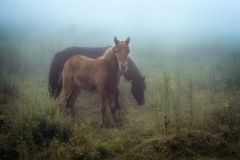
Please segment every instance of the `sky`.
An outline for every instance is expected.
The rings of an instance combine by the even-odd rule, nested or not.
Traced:
[[[205,39],[212,38],[231,37],[240,38],[240,0],[90,0],[86,1],[80,0],[70,0],[66,1],[58,0],[0,0],[0,41],[13,40],[13,39],[35,37],[43,38],[47,35],[54,36],[61,33],[63,37],[67,34],[78,34],[86,36],[93,34],[89,37],[96,38],[106,35],[107,39],[116,35],[120,39],[125,39],[130,36],[136,39],[146,39],[146,37],[162,37],[168,39],[179,41],[186,39],[190,40],[195,37],[205,37]]]

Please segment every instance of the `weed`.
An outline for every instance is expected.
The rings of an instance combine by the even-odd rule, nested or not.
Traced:
[[[190,133],[193,125],[194,117],[193,111],[194,113],[193,108],[193,83],[192,78],[192,74],[190,71],[189,75],[189,79],[187,84],[188,90],[188,99],[187,97],[188,101],[189,113],[188,112],[189,116],[189,131]]]
[[[171,118],[170,111],[170,100],[172,84],[171,80],[169,76],[169,72],[168,74],[164,69],[163,77],[160,81],[160,84],[162,89],[161,93],[162,97],[162,103],[164,107],[164,124],[166,132],[167,135],[169,131],[169,126],[171,121],[170,116]]]
[[[239,135],[240,129],[240,118],[239,73],[239,51],[230,52],[230,54],[219,52],[219,48],[209,50],[199,47],[195,53],[193,48],[181,48],[183,53],[176,57],[158,54],[161,49],[156,44],[148,48],[137,49],[135,45],[135,51],[139,51],[139,57],[134,57],[135,63],[140,62],[139,68],[146,76],[147,88],[145,92],[146,104],[138,107],[131,93],[131,83],[126,83],[122,76],[119,85],[119,101],[122,109],[116,112],[116,121],[119,126],[119,132],[114,132],[110,129],[102,131],[98,124],[100,114],[97,94],[82,92],[76,104],[76,117],[80,124],[77,128],[72,124],[68,115],[56,118],[57,102],[47,96],[47,82],[49,66],[54,53],[60,46],[60,42],[49,41],[49,43],[42,42],[38,49],[32,48],[25,51],[21,47],[0,46],[1,55],[0,60],[1,77],[0,86],[0,159],[120,159],[240,159]],[[158,74],[162,66],[167,66],[163,73]],[[200,56],[200,51],[205,51],[210,55]],[[150,50],[153,54],[152,58],[146,54]],[[174,72],[172,68],[173,64],[178,64]],[[186,84],[182,83],[182,79],[187,78]],[[149,57],[145,62],[142,57]]]

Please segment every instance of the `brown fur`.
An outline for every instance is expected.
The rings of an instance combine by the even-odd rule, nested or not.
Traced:
[[[115,45],[106,51],[106,52],[103,56],[96,59],[91,59],[84,56],[79,55],[71,57],[65,64],[62,74],[62,91],[59,97],[59,105],[58,103],[59,111],[59,115],[67,100],[69,100],[70,115],[74,118],[74,105],[79,94],[81,89],[93,92],[96,91],[99,93],[99,98],[101,113],[101,126],[105,129],[104,120],[104,116],[106,109],[106,101],[108,97],[108,99],[111,110],[111,123],[115,130],[116,129],[115,120],[115,94],[120,78],[120,70],[123,70],[127,68],[127,65],[129,50],[128,44],[130,40],[129,38],[125,41],[118,41],[116,37],[114,39]]]

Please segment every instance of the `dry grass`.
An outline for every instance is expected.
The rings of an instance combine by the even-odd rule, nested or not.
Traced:
[[[176,67],[169,67],[165,69],[171,82],[167,105],[168,113],[166,110],[166,99],[163,95],[164,88],[167,83],[160,83],[164,78],[164,68],[149,68],[148,62],[141,62],[141,59],[136,59],[136,64],[140,63],[139,68],[146,77],[147,88],[145,92],[145,96],[146,104],[142,106],[137,105],[130,91],[130,84],[121,79],[120,86],[120,103],[123,109],[116,112],[116,121],[119,132],[114,132],[110,126],[110,109],[108,108],[106,117],[107,127],[107,131],[103,131],[100,127],[100,112],[97,94],[82,91],[78,99],[75,107],[76,115],[76,120],[80,123],[79,127],[73,126],[68,115],[63,115],[59,118],[56,118],[55,114],[57,110],[57,102],[49,98],[47,92],[47,72],[34,68],[37,74],[29,74],[32,76],[16,79],[19,75],[11,74],[7,74],[2,75],[8,84],[1,83],[2,89],[0,95],[0,155],[1,159],[190,159],[240,159],[240,136],[239,138],[240,128],[239,124],[240,118],[240,94],[238,89],[230,88],[224,84],[224,78],[220,83],[217,75],[214,86],[208,86],[213,83],[215,78],[210,75],[212,72],[205,71],[201,68],[203,65],[194,64],[186,61],[178,62],[182,70],[176,70]],[[168,131],[166,134],[165,118],[167,112],[169,117]],[[167,63],[176,64],[174,59],[169,59]],[[151,66],[160,63],[153,60]],[[189,70],[192,74],[191,82],[189,79]],[[35,66],[34,62],[29,67]],[[50,64],[44,64],[46,67]],[[7,79],[13,80],[8,82]],[[188,87],[192,85],[192,89]]]

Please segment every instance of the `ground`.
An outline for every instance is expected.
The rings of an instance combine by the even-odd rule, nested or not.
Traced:
[[[112,130],[110,124],[110,110],[108,106],[106,116],[107,130],[103,131],[100,126],[100,112],[97,94],[82,91],[75,105],[76,119],[80,126],[75,126],[68,115],[68,110],[59,117],[56,117],[58,100],[54,100],[50,98],[47,91],[48,77],[48,72],[51,61],[50,56],[46,54],[50,52],[52,58],[55,52],[45,51],[46,55],[42,55],[42,51],[37,51],[34,56],[28,54],[23,50],[12,47],[1,47],[2,61],[0,104],[0,159],[130,159],[240,159],[240,153],[239,137],[240,129],[239,123],[240,117],[239,62],[239,51],[228,52],[218,55],[219,48],[211,49],[211,54],[207,55],[196,52],[183,53],[174,55],[164,53],[154,48],[150,59],[145,52],[134,47],[133,53],[138,52],[138,56],[132,57],[142,74],[146,77],[145,105],[138,106],[130,90],[131,85],[122,78],[119,87],[120,91],[119,98],[122,110],[116,111],[116,121],[118,132]]]

